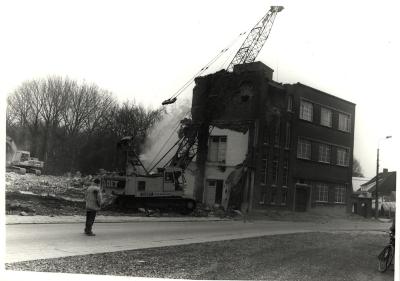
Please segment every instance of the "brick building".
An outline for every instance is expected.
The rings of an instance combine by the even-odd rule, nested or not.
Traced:
[[[220,204],[230,196],[231,190],[239,190],[240,200],[252,209],[259,209],[272,207],[301,211],[327,206],[344,209],[351,191],[355,104],[299,83],[295,84],[280,84],[272,80],[273,70],[258,61],[254,63],[235,66],[233,72],[222,71],[203,77],[196,78],[196,85],[193,92],[192,109],[193,122],[200,125],[198,141],[197,170],[194,182],[194,194],[197,200],[210,204]],[[241,167],[242,176],[234,189],[227,184],[228,177],[237,170]]]

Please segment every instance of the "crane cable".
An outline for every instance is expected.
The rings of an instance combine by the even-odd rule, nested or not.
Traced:
[[[172,137],[179,127],[179,122],[181,121],[178,121],[177,123],[177,127],[176,125],[175,128],[171,133],[160,149],[154,157],[152,161],[150,162],[149,167],[149,168],[152,167],[153,164],[161,152],[165,147]]]
[[[246,32],[242,32],[233,40],[231,42],[227,47],[223,49],[213,58],[198,72],[181,87],[170,99],[171,100],[177,97],[192,83],[193,83],[194,79],[205,72],[213,64],[226,52],[234,45],[236,44],[240,37],[246,34]],[[178,130],[180,121],[178,121],[176,127],[157,153],[153,160],[151,162],[149,166],[150,168],[152,165],[165,147],[170,139],[171,139],[173,134]],[[177,144],[176,142],[173,147],[159,160],[156,165],[173,149]],[[184,116],[184,117],[188,115],[190,113],[190,109]],[[154,167],[154,166],[148,171],[150,172]]]
[[[175,94],[171,96],[170,100],[175,98],[179,96],[192,82],[193,84],[194,79],[205,72],[210,66],[214,63],[238,41],[240,37],[246,34],[246,32],[242,32],[225,48],[223,49],[212,59],[199,71],[184,84]]]

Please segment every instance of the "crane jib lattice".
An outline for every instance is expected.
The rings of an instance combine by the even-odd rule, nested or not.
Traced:
[[[283,6],[271,6],[270,10],[267,13],[252,29],[249,33],[245,40],[236,54],[227,68],[228,71],[232,71],[234,66],[234,65],[253,62],[256,58],[266,41],[268,37],[275,19],[277,13],[283,10]]]

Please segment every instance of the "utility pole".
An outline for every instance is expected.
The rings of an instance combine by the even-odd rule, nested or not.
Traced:
[[[376,178],[375,195],[375,219],[378,219],[379,210],[378,209],[378,188],[379,178],[378,180],[379,172],[379,145],[378,143],[377,153],[377,157],[376,174]]]
[[[392,137],[393,136],[387,136],[383,139],[381,139],[378,141],[377,154],[377,159],[376,172],[376,176],[375,183],[376,181],[375,192],[375,219],[378,219],[379,212],[378,208],[379,206],[378,201],[379,197],[378,194],[379,176],[379,145],[381,140],[388,139]]]

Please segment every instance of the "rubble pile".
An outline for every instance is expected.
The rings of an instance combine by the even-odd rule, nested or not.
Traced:
[[[5,177],[6,181],[6,210],[7,214],[31,215],[74,215],[83,214],[84,208],[84,197],[86,189],[86,183],[92,178],[86,177],[56,176],[44,175],[39,176],[32,174],[20,174],[12,172],[8,172]]]
[[[22,175],[14,172],[6,173],[6,192],[32,193],[38,195],[46,196],[65,197],[75,199],[83,199],[86,188],[85,184],[91,178],[87,177],[78,177],[56,176],[45,175],[39,176],[32,174],[28,174]]]
[[[217,204],[211,207],[205,204],[198,204],[192,215],[196,217],[210,217],[229,218],[233,218],[241,215],[241,214],[234,210],[230,208],[226,210],[220,205]]]

